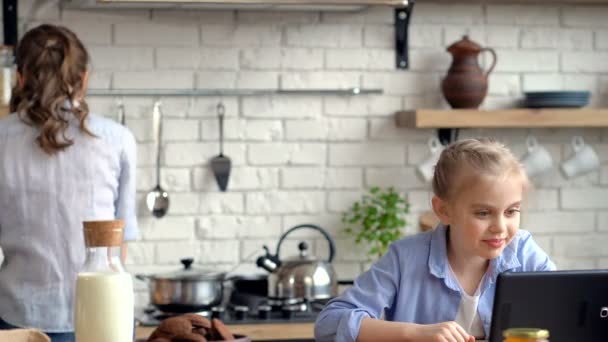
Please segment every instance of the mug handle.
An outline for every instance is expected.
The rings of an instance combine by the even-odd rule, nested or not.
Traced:
[[[581,150],[584,146],[585,144],[584,139],[580,136],[574,136],[572,140],[572,145],[575,152],[577,152]]]
[[[437,152],[441,149],[442,144],[441,143],[437,137],[431,137],[428,141],[428,147],[431,152],[433,154]]]
[[[532,136],[528,136],[526,140],[526,145],[528,153],[529,152],[531,152],[538,147],[538,142],[536,138]]]
[[[486,72],[484,76],[487,78],[491,72],[492,72],[496,65],[497,61],[497,55],[494,49],[485,47],[487,48],[483,48],[479,51],[484,52],[490,52],[492,56],[492,61],[491,65]]]

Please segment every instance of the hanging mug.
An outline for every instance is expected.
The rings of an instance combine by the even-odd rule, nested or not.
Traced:
[[[567,160],[562,163],[560,168],[564,176],[569,179],[585,174],[599,168],[600,162],[598,155],[590,145],[585,144],[583,138],[579,136],[575,136],[572,141],[573,155]]]
[[[537,139],[531,136],[526,139],[527,152],[522,159],[522,163],[529,177],[533,177],[543,173],[551,169],[553,165],[553,159],[550,154],[546,148],[538,144]]]
[[[419,178],[425,182],[429,182],[433,179],[434,171],[435,167],[439,159],[441,153],[444,147],[441,143],[438,138],[433,137],[428,140],[429,156],[421,163],[417,166],[416,171]]]

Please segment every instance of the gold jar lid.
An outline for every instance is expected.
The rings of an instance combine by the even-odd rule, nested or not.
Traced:
[[[85,243],[87,247],[108,247],[119,246],[123,243],[124,229],[124,220],[108,220],[106,221],[87,221],[83,222]]]
[[[549,331],[544,329],[532,328],[512,328],[510,329],[506,329],[503,333],[503,337],[510,337],[529,338],[544,339],[549,338]]]

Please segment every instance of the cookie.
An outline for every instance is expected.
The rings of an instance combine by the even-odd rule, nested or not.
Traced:
[[[182,334],[178,336],[173,337],[170,342],[207,342],[207,339],[203,336],[199,335],[195,333],[185,333],[187,334]]]
[[[224,324],[218,319],[213,319],[212,322],[213,330],[215,330],[219,336],[221,338],[218,340],[234,340],[234,336],[232,334]]]
[[[179,335],[185,333],[190,333],[192,330],[192,325],[190,320],[180,317],[174,317],[163,320],[157,329],[171,336]]]
[[[154,339],[149,339],[148,342],[173,342],[168,338],[163,337],[159,337]]]
[[[193,328],[192,332],[198,334],[202,336],[206,336],[207,335],[209,330],[205,328],[199,328],[193,327]]]
[[[179,317],[182,317],[187,318],[191,323],[193,327],[197,328],[201,328],[210,329],[212,325],[210,321],[206,318],[200,315],[196,314],[185,314]]]

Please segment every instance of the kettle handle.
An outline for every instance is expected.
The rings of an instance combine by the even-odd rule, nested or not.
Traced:
[[[485,47],[487,48],[483,48],[479,51],[483,52],[487,51],[488,53],[489,51],[492,56],[492,61],[491,65],[485,73],[485,77],[487,78],[491,72],[492,72],[496,65],[497,61],[497,55],[494,49]]]
[[[280,250],[282,244],[287,235],[296,230],[303,228],[308,228],[316,230],[320,232],[325,238],[328,242],[329,246],[329,255],[328,262],[332,262],[334,258],[335,254],[335,245],[334,241],[330,235],[326,231],[320,227],[316,225],[310,224],[301,224],[291,228],[282,235],[278,243],[276,251],[276,256],[278,257]]]

